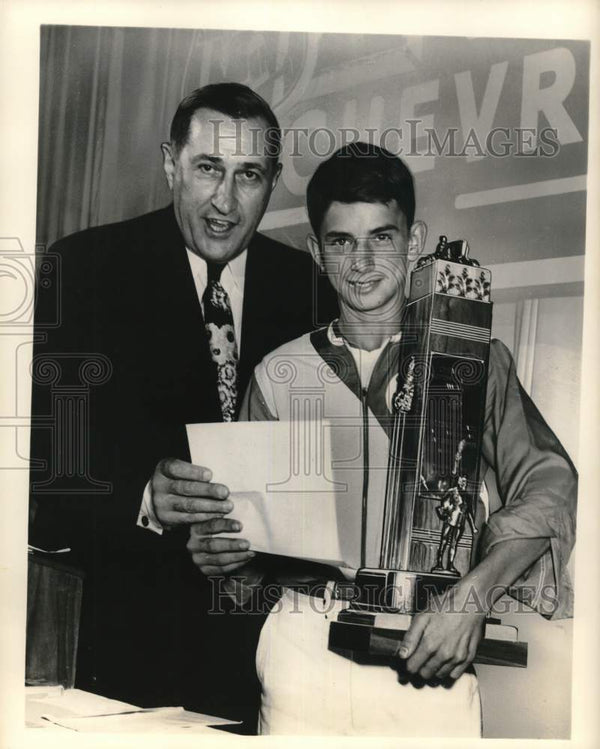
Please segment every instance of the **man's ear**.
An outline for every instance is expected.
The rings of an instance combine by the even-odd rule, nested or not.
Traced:
[[[307,247],[313,258],[315,262],[320,268],[324,272],[324,266],[320,248],[319,242],[315,236],[311,234],[312,235],[308,235],[306,241]]]
[[[271,179],[271,191],[273,191],[278,181],[281,174],[282,168],[282,163],[278,162],[275,166],[274,173]]]
[[[171,144],[167,142],[163,142],[161,145],[161,149],[163,156],[163,168],[165,173],[169,188],[171,191],[173,188],[173,184],[175,169],[175,158],[174,158]]]
[[[413,222],[409,233],[408,248],[408,259],[410,263],[415,263],[424,250],[427,233],[427,229],[426,224],[422,221],[418,220]]]

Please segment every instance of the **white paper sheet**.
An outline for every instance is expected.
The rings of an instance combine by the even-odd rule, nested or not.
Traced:
[[[61,687],[51,686],[26,687],[26,723],[28,727],[52,728],[56,730],[63,728],[86,732],[180,732],[184,733],[197,732],[205,733],[212,730],[207,726],[233,725],[237,722],[214,716],[190,712],[181,707],[168,707],[145,709],[130,704],[77,689],[65,690]]]
[[[214,733],[210,726],[223,725],[231,725],[235,722],[211,716],[185,711],[182,707],[163,707],[165,708],[140,709],[122,713],[85,716],[61,717],[51,714],[43,715],[44,719],[58,726],[81,732],[116,733],[184,733]]]
[[[119,713],[138,709],[133,705],[77,689],[64,689],[60,686],[30,686],[25,688],[26,702],[26,724],[31,727],[48,727],[48,721],[41,716],[51,715],[55,718],[62,719],[102,713]]]
[[[342,557],[337,530],[335,496],[301,495],[297,493],[279,494],[269,496],[257,493],[236,493],[231,496],[234,506],[231,516],[242,521],[243,529],[238,533],[221,535],[247,539],[254,551],[305,559],[343,567],[347,565]]]
[[[341,547],[338,529],[338,503],[341,498],[348,501],[348,483],[333,480],[330,424],[326,421],[317,423],[305,422],[294,430],[290,422],[257,422],[187,425],[192,462],[209,467],[213,473],[213,480],[229,487],[234,508],[229,516],[243,522],[243,530],[234,536],[247,539],[255,551],[325,562],[337,566],[346,566],[350,557]]]

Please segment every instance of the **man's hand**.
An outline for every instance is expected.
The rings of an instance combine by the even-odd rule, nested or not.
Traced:
[[[420,677],[425,680],[441,680],[447,677],[458,679],[474,659],[478,645],[482,637],[485,618],[485,612],[461,609],[455,591],[450,591],[435,612],[425,612],[416,614],[399,650],[399,656],[406,661],[406,668],[409,673]]]
[[[190,525],[190,536],[187,546],[194,562],[205,575],[226,575],[248,563],[254,556],[254,552],[249,551],[249,544],[246,540],[214,537],[218,533],[238,533],[242,527],[241,523],[232,518],[225,517],[233,508],[233,503],[228,499],[229,491],[226,486],[211,482],[212,474],[210,469],[173,458],[166,458],[157,465],[151,483],[154,511],[163,528]]]
[[[227,575],[245,565],[254,557],[255,553],[249,550],[249,542],[243,539],[222,538],[214,537],[214,534],[225,532],[240,532],[242,524],[232,519],[226,518],[213,518],[191,526],[187,548],[191,555],[193,561],[203,574],[208,576],[215,575]],[[246,584],[251,584],[252,580],[248,580]],[[249,570],[248,574],[252,577]]]
[[[155,514],[163,528],[169,528],[201,522],[214,518],[218,519],[233,510],[233,504],[227,498],[230,492],[226,486],[211,482],[212,476],[210,469],[172,458],[167,458],[160,461],[156,468],[151,481],[152,499]]]

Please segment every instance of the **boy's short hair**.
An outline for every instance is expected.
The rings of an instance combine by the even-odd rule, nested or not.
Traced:
[[[314,232],[318,236],[325,215],[332,202],[351,203],[359,202],[376,203],[388,203],[395,199],[406,217],[407,229],[412,226],[415,210],[415,198],[413,178],[408,168],[401,159],[385,149],[370,143],[357,141],[340,148],[329,158],[320,164],[310,181],[307,190],[307,209],[310,222]]]

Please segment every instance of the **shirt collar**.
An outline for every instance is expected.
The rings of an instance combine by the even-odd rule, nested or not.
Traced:
[[[241,253],[227,263],[222,273],[228,277],[238,289],[242,290],[244,286],[245,269],[247,260],[247,249]],[[207,264],[205,260],[196,253],[186,248],[193,274],[198,276],[205,287],[207,283]]]
[[[333,345],[338,346],[350,345],[339,332],[339,322],[337,318],[329,324],[327,331],[327,336],[329,340]],[[388,338],[387,343],[396,343],[400,341],[401,337],[401,330],[398,333],[393,335]]]

